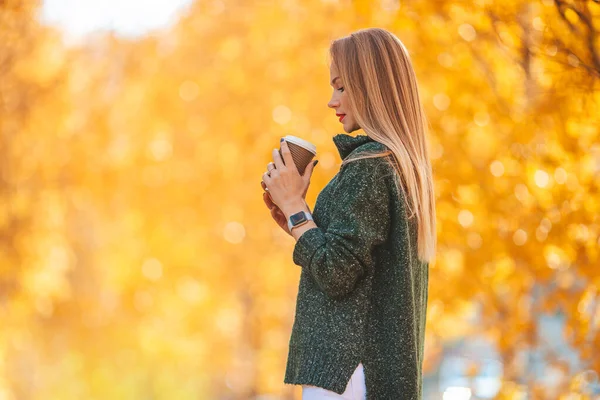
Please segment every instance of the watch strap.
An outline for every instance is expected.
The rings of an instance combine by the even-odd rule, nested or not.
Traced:
[[[296,225],[292,225],[291,218],[292,217],[288,217],[287,225],[290,232],[295,227],[301,226],[309,221],[313,221],[313,217],[312,217],[311,213],[310,213],[303,210],[299,212],[303,212],[305,216],[306,220]]]

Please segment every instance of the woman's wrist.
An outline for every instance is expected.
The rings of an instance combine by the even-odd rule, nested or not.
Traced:
[[[288,220],[291,215],[292,215],[301,211],[306,211],[310,213],[311,212],[307,204],[304,199],[300,199],[295,201],[288,204],[282,206],[281,209]]]
[[[302,198],[301,201],[299,201],[286,205],[282,211],[286,217],[288,221],[290,216],[301,211],[304,211],[312,214],[308,205]],[[310,229],[317,227],[316,223],[312,220],[309,221],[299,226],[295,227],[291,229],[290,233],[297,241],[304,232]]]

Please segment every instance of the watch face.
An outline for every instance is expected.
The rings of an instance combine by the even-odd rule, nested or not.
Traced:
[[[307,219],[304,212],[300,211],[302,212],[299,212],[290,216],[290,220],[292,224],[293,225],[297,225],[297,224],[307,220]]]

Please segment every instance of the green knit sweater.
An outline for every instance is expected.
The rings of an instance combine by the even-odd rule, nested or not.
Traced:
[[[294,321],[291,334],[284,383],[316,386],[341,394],[358,364],[363,363],[368,400],[385,400],[422,399],[422,367],[429,263],[419,262],[417,255],[417,232],[415,219],[407,220],[407,209],[401,193],[397,194],[393,181],[395,172],[384,157],[353,161],[343,166],[318,195],[312,215],[317,226],[303,233],[296,243],[293,252],[293,263],[302,267]],[[352,136],[338,133],[333,139],[342,159],[367,151],[386,151],[387,147],[365,135]]]

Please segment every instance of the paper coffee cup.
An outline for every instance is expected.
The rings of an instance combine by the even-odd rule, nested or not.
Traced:
[[[287,143],[295,165],[300,175],[304,174],[305,170],[308,165],[316,155],[316,145],[297,137],[290,135],[288,135],[283,138]],[[284,164],[286,163],[281,152],[281,145],[278,151]],[[268,188],[265,191],[270,195]]]
[[[307,141],[292,135],[288,135],[283,138],[287,143],[295,165],[300,175],[304,174],[305,170],[308,165],[316,155],[316,146],[313,144]],[[281,152],[281,145],[279,151],[282,160],[285,165],[285,161]]]

